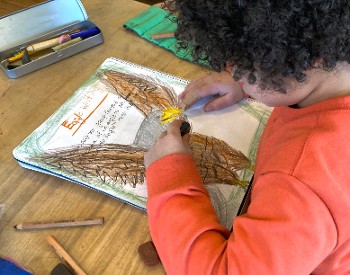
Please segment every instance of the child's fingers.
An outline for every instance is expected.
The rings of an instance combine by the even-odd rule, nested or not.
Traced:
[[[167,133],[168,134],[181,135],[180,132],[180,128],[183,121],[184,120],[176,120],[172,121],[172,122],[168,124]]]
[[[159,136],[158,139],[160,139],[167,135],[167,131],[163,131]]]
[[[202,79],[204,80],[200,83],[186,87],[185,91],[181,94],[179,96],[179,107],[185,110],[187,109],[202,98],[212,95],[217,94],[218,92],[218,88],[216,87],[216,83],[212,82],[208,82],[208,80],[206,79]]]
[[[191,136],[191,135],[192,134],[188,133],[184,135],[183,138],[184,144],[189,148],[190,148],[189,145],[190,140]]]
[[[186,92],[182,98],[179,97],[179,105],[178,103],[179,108],[180,108],[184,110],[188,109],[191,106],[201,98],[201,95],[199,95],[198,90],[194,90],[194,89]]]
[[[228,93],[221,96],[215,98],[206,104],[205,105],[203,108],[203,110],[207,112],[219,110],[225,108],[234,104],[239,101],[242,97],[241,93]]]
[[[224,71],[223,72],[210,74],[197,79],[189,83],[183,92],[178,97],[180,102],[179,107],[185,110],[187,109],[201,98],[218,94],[223,95],[236,89],[241,90],[241,87],[234,81],[231,75],[228,72]],[[235,85],[238,85],[236,88]]]
[[[215,94],[218,92],[217,82],[214,77],[208,76],[207,76],[190,83],[186,87],[183,93],[179,95],[179,99],[185,100],[185,99],[189,97],[193,97],[193,94],[196,94],[198,98],[200,98]]]

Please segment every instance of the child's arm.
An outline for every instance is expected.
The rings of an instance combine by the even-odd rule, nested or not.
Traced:
[[[144,154],[144,164],[147,169],[153,162],[166,156],[176,154],[187,155],[191,156],[192,154],[189,144],[189,135],[185,135],[182,137],[180,132],[180,128],[183,121],[179,120],[175,120],[168,125],[167,131],[163,132],[155,144],[148,152]]]
[[[204,111],[212,111],[221,109],[234,104],[243,98],[245,94],[242,88],[233,78],[229,72],[225,70],[219,73],[213,73],[209,75],[206,75],[191,81],[185,89],[183,93],[179,95],[180,107],[187,109],[196,102],[202,98],[212,95],[216,95],[217,96],[203,107]]]
[[[330,212],[318,195],[305,185],[291,176],[280,173],[270,173],[260,177],[255,184],[252,202],[244,216],[237,217],[234,222],[234,232],[230,234],[229,230],[220,225],[210,201],[209,195],[204,186],[193,159],[185,155],[170,155],[156,162],[146,170],[148,190],[147,210],[151,235],[167,274],[310,274],[321,260],[332,251],[337,241],[337,230]]]

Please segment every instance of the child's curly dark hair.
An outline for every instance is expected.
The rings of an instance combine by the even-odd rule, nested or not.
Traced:
[[[180,47],[185,48],[190,45],[193,49],[193,57],[195,61],[206,60],[215,70],[220,71],[228,64],[233,66],[233,76],[235,80],[240,80],[244,75],[250,84],[258,84],[261,89],[271,89],[282,92],[286,91],[286,79],[293,79],[299,82],[306,82],[306,76],[305,71],[314,66],[315,62],[321,63],[321,68],[328,70],[334,69],[337,63],[341,61],[350,62],[350,0],[220,0],[167,0],[164,5],[177,15],[178,27],[175,34],[180,42]]]

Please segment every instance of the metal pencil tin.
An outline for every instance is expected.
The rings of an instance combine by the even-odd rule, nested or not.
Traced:
[[[17,78],[42,68],[97,45],[103,42],[103,36],[102,31],[64,48],[56,51],[49,49],[36,59],[35,59],[23,65],[19,60],[16,65],[10,65],[6,60],[19,52],[36,43],[58,37],[64,34],[69,34],[81,30],[89,29],[97,26],[92,22],[87,20],[88,16],[80,0],[51,0],[45,2],[0,18],[0,31],[2,38],[0,41],[0,54],[1,68],[9,78]]]

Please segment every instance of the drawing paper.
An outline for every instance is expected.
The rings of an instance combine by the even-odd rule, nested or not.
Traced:
[[[165,129],[160,122],[161,111],[166,107],[176,104],[178,96],[188,84],[187,80],[122,60],[109,57],[86,82],[82,84],[62,106],[26,138],[13,152],[14,156],[23,167],[50,174],[85,186],[145,210],[147,198],[147,184],[144,178],[143,153],[154,143],[161,132]],[[210,193],[212,203],[223,225],[230,227],[246,190],[246,186],[252,175],[258,141],[272,109],[258,102],[245,99],[235,105],[222,110],[206,114],[202,109],[204,101],[198,103],[186,113],[194,137],[198,135],[204,140],[214,138],[213,144],[223,142],[225,148],[239,150],[251,162],[251,166],[236,172],[240,184],[228,184],[218,179],[212,178],[206,186]],[[213,153],[208,151],[208,156]]]

